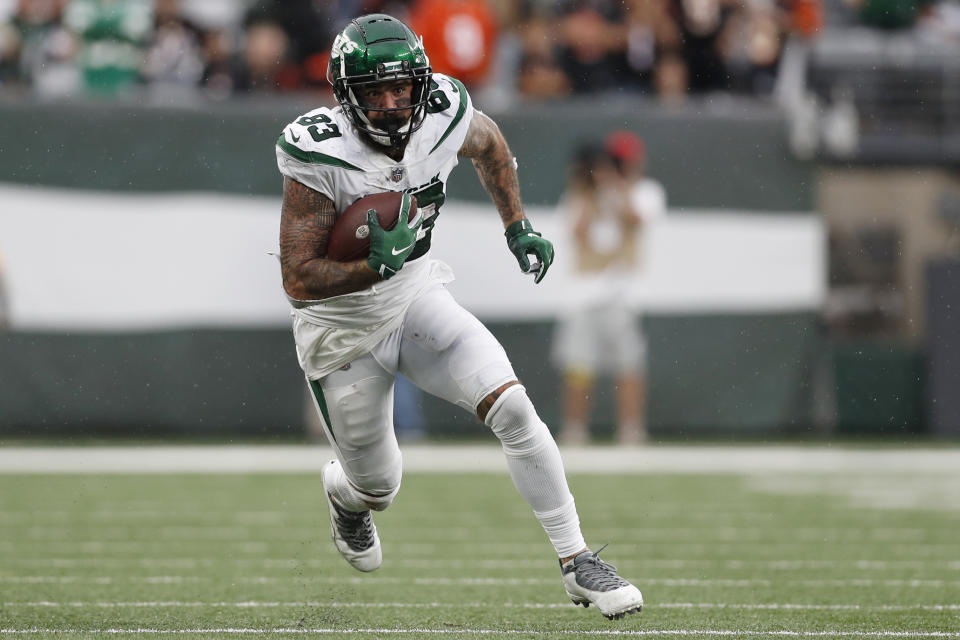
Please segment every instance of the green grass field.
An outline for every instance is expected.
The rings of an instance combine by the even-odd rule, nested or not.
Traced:
[[[465,638],[564,638],[618,635],[653,637],[960,637],[960,514],[955,507],[956,476],[914,474],[806,476],[756,475],[570,475],[585,533],[592,547],[610,543],[603,555],[641,588],[647,604],[643,613],[616,622],[571,604],[563,592],[555,559],[543,532],[505,474],[407,473],[400,495],[389,511],[376,515],[386,557],[382,568],[369,576],[352,571],[331,546],[319,474],[0,475],[0,638],[156,636],[196,637]]]

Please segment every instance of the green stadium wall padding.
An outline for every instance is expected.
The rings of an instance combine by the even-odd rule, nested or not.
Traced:
[[[185,329],[142,333],[63,333],[9,332],[0,337],[0,439],[26,436],[60,438],[99,436],[222,438],[299,438],[305,434],[307,393],[294,353],[292,337],[287,329]],[[648,419],[652,434],[667,437],[808,433],[811,417],[813,360],[820,338],[813,313],[759,315],[651,316],[644,321],[649,342],[650,401]],[[555,432],[559,425],[561,377],[548,358],[555,325],[549,322],[489,322],[488,326],[503,344],[543,418]],[[489,431],[471,413],[425,395],[421,404],[429,435],[477,439],[490,438]],[[600,438],[612,432],[614,416],[611,380],[599,379],[593,417]]]
[[[0,100],[0,180],[5,182],[119,191],[186,191],[196,190],[279,195],[281,183],[272,147],[283,127],[299,114],[330,102],[322,97],[316,102],[286,99],[193,104],[176,108],[121,103],[81,102],[40,103]],[[555,185],[565,176],[572,152],[582,141],[595,141],[614,129],[631,129],[646,140],[650,174],[665,184],[672,207],[805,212],[814,210],[813,164],[796,160],[788,150],[785,119],[772,106],[735,104],[722,108],[691,107],[675,110],[629,101],[608,105],[576,101],[564,104],[537,104],[532,108],[517,108],[508,113],[490,112],[502,128],[518,160],[525,201],[530,204],[555,204],[560,195]],[[453,172],[449,193],[458,198],[480,200],[487,198],[468,161]]]
[[[878,434],[887,435],[922,433],[926,428],[924,396],[925,382],[925,359],[920,348],[882,339],[842,339],[830,346],[835,389],[838,433],[846,435]]]

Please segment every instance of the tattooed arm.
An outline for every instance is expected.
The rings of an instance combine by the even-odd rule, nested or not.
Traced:
[[[487,116],[481,112],[475,111],[463,145],[459,152],[459,156],[471,158],[473,162],[481,182],[490,195],[499,213],[505,227],[524,218],[518,179],[513,156],[504,137],[496,124]]]
[[[297,300],[318,300],[367,288],[379,280],[379,275],[363,260],[342,263],[325,259],[329,237],[335,221],[334,203],[324,195],[285,176],[284,181],[280,231],[281,269],[284,289],[289,296]]]

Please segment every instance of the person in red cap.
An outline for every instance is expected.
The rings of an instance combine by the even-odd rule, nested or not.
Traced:
[[[620,445],[637,445],[645,442],[646,344],[637,315],[622,295],[637,277],[642,257],[642,231],[647,222],[664,214],[666,205],[665,191],[659,183],[644,176],[645,152],[643,142],[631,132],[618,131],[609,135],[602,146],[588,145],[580,149],[572,166],[570,185],[561,202],[571,219],[576,255],[577,292],[570,296],[571,308],[561,317],[554,346],[554,361],[564,370],[564,418],[560,439],[563,444],[580,445],[589,442],[590,403],[597,374],[604,373],[613,377],[616,391],[617,419],[615,438]]]
[[[660,182],[646,175],[647,157],[645,143],[632,132],[621,130],[612,132],[604,140],[604,149],[613,157],[621,175],[631,183],[631,197],[633,204],[643,223],[647,223],[662,217],[666,213],[667,201],[666,191]]]

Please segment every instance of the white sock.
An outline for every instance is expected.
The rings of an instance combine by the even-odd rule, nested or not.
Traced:
[[[567,558],[587,548],[581,532],[579,519],[574,500],[571,495],[569,502],[554,510],[546,512],[535,512],[536,516],[547,533],[557,552],[559,558]]]
[[[522,385],[516,385],[507,389],[494,404],[486,418],[486,422],[501,441],[513,481],[518,491],[532,508],[561,559],[587,547],[580,529],[574,499],[568,487],[559,450],[547,427],[539,418]]]
[[[359,512],[371,509],[378,511],[385,510],[399,491],[399,487],[388,494],[381,496],[376,496],[364,493],[356,488],[346,475],[339,461],[333,461],[330,465],[330,469],[324,476],[324,489],[330,493],[334,500],[339,506],[348,511]]]

